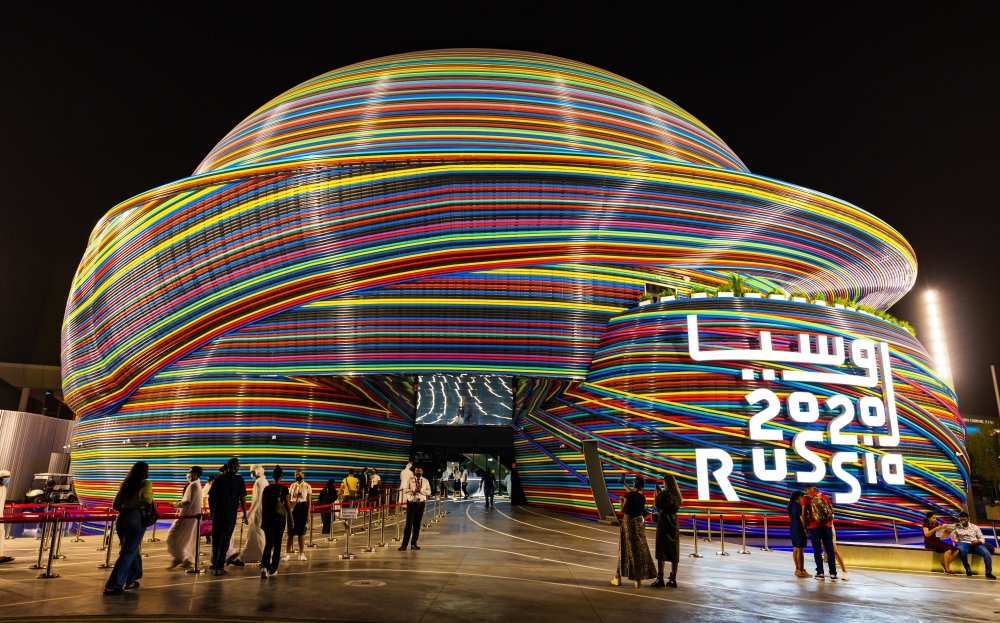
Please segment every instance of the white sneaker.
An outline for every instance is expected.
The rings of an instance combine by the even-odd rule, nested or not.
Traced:
[[[289,561],[291,557],[291,555],[287,553],[282,557],[281,561]]]
[[[298,557],[298,560],[301,561],[306,561],[307,559],[307,558],[304,554],[300,553]]]

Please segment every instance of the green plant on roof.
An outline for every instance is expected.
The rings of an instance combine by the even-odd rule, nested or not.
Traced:
[[[660,296],[676,296],[676,288],[666,287],[660,292]]]
[[[780,287],[774,286],[768,293],[768,295],[787,296],[787,292]]]
[[[836,305],[848,306],[848,300],[846,297],[842,296],[838,296],[833,299],[833,303]]]
[[[723,291],[731,291],[735,296],[739,297],[745,295],[746,281],[745,276],[735,273],[728,273],[726,282],[722,287]]]
[[[655,300],[652,294],[648,292],[643,292],[639,297],[639,301],[642,302]]]
[[[822,293],[817,293],[812,296],[812,300],[817,301],[821,301],[826,302],[826,295]]]
[[[792,295],[793,298],[799,298],[808,299],[808,295],[805,292],[801,291],[795,291]]]
[[[691,288],[691,294],[700,293],[713,294],[715,293],[715,289],[703,285],[697,284],[693,284]]]

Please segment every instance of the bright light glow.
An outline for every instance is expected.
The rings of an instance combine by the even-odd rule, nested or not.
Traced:
[[[925,312],[929,326],[930,344],[936,372],[950,387],[954,388],[954,384],[946,336],[943,327],[943,311],[939,305],[937,291],[928,289],[924,294],[925,304]]]

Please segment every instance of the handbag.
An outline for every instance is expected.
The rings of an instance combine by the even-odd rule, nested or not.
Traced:
[[[158,521],[159,517],[155,504],[150,504],[148,509],[144,516],[144,521],[143,523],[144,527],[149,527],[154,525]]]

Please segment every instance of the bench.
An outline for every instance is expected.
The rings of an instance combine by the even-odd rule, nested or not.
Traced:
[[[921,545],[910,545],[859,543],[838,541],[836,545],[849,567],[893,569],[900,570],[943,572],[943,554],[924,549]],[[983,558],[970,552],[969,559],[971,569],[980,576],[986,572]],[[952,563],[952,570],[958,573],[965,573],[957,554]]]

